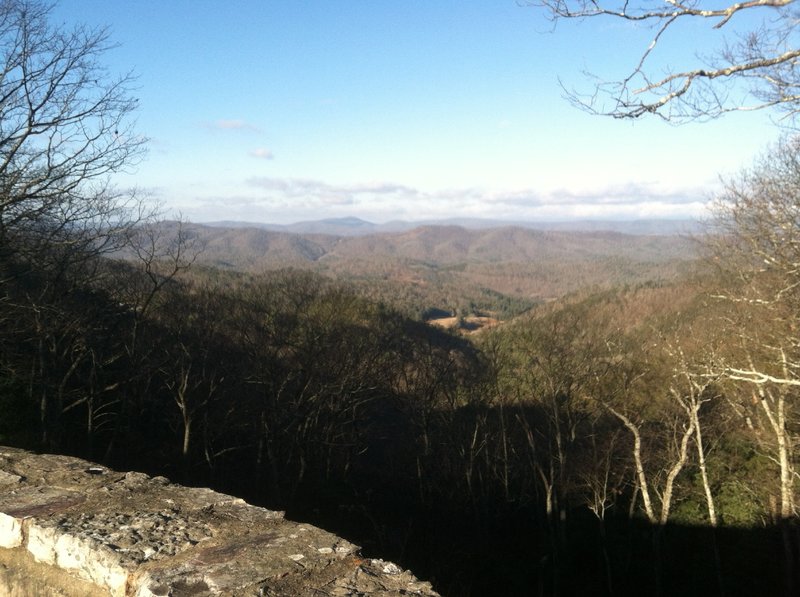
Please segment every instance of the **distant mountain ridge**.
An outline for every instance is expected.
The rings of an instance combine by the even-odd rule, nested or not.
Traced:
[[[658,282],[674,279],[698,257],[698,243],[685,235],[634,234],[605,230],[576,231],[531,229],[518,226],[469,228],[453,225],[423,225],[407,230],[371,233],[354,232],[374,227],[368,222],[351,218],[316,222],[309,234],[239,224],[227,227],[162,221],[160,235],[167,246],[181,230],[199,252],[196,265],[257,274],[289,267],[313,271],[351,284],[372,299],[403,306],[409,313],[420,313],[436,308],[452,312],[456,308],[468,311],[505,309],[507,315],[534,302],[550,300],[582,288]],[[331,229],[348,231],[340,234],[322,233]],[[649,230],[648,226],[639,223],[638,229]]]
[[[303,267],[324,265],[326,270],[343,268],[374,270],[374,264],[419,264],[425,267],[450,267],[455,265],[482,264],[495,267],[500,264],[535,262],[561,263],[594,262],[605,259],[624,260],[650,264],[689,260],[696,258],[696,247],[691,239],[681,235],[651,234],[636,235],[607,230],[594,231],[544,230],[512,226],[469,229],[454,225],[423,225],[403,231],[341,234],[325,233],[321,230],[345,228],[359,230],[369,227],[369,223],[353,220],[335,220],[312,227],[313,232],[305,233],[251,226],[233,226],[185,224],[184,231],[201,243],[204,248],[198,262],[221,267],[251,271],[286,266]],[[176,225],[163,223],[169,236],[167,229]]]
[[[359,236],[375,234],[404,232],[425,226],[456,226],[470,230],[481,230],[513,226],[528,229],[548,231],[592,232],[615,232],[638,235],[673,235],[680,234],[689,235],[698,234],[703,231],[703,223],[697,220],[685,219],[596,220],[579,220],[524,222],[470,218],[452,218],[441,220],[430,220],[410,221],[396,220],[381,224],[377,224],[355,217],[344,217],[307,221],[302,221],[287,225],[233,221],[223,221],[203,223],[204,226],[227,228],[251,228],[299,234],[327,234],[341,236]]]

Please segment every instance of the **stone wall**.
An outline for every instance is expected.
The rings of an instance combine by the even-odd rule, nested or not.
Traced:
[[[0,447],[0,596],[23,597],[92,597],[99,595],[149,597],[257,596],[436,595],[428,582],[422,582],[393,563],[359,557],[358,547],[317,527],[285,520],[282,513],[248,505],[243,500],[202,488],[188,488],[170,483],[167,479],[133,472],[121,473],[75,458],[53,455],[38,455],[12,448]]]

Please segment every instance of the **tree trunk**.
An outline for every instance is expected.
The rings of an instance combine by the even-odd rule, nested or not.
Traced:
[[[184,460],[187,460],[189,455],[190,441],[192,421],[191,417],[184,416],[183,420],[184,426],[183,440],[182,447],[182,455]]]
[[[782,520],[787,520],[792,517],[794,512],[793,483],[794,473],[791,461],[791,445],[786,427],[785,412],[786,405],[784,393],[779,389],[774,412],[770,404],[772,396],[771,392],[767,392],[759,387],[760,403],[765,414],[770,423],[775,436],[778,459],[780,470],[780,491],[781,495],[780,516]]]
[[[641,436],[638,427],[625,415],[606,405],[606,408],[624,424],[627,429],[632,433],[634,440],[633,453],[635,464],[639,490],[641,491],[645,512],[649,521],[653,523],[659,522],[654,513],[645,471],[643,465],[641,453]]]
[[[672,497],[674,489],[674,481],[685,465],[688,459],[688,444],[691,437],[694,433],[694,421],[692,420],[688,428],[686,428],[680,442],[679,455],[678,459],[670,469],[665,483],[662,501],[661,514],[659,520],[659,525],[664,525],[667,523],[670,511]]]
[[[693,421],[695,429],[695,438],[698,455],[698,462],[699,468],[706,498],[709,521],[712,527],[716,527],[718,523],[714,501],[708,477],[702,434],[698,413],[700,404],[693,405],[692,412]]]

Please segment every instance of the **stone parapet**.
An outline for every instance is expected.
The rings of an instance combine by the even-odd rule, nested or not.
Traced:
[[[170,483],[167,479],[133,472],[121,473],[75,458],[56,455],[41,455],[0,446],[0,596],[21,597],[37,596],[190,597],[220,596],[245,597],[380,595],[437,595],[429,585],[392,563],[360,557],[358,546],[314,526],[285,520],[283,513],[252,506],[242,500],[204,488],[189,488]]]

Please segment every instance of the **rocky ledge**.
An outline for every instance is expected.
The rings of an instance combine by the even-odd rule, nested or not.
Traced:
[[[167,479],[133,472],[121,473],[76,458],[54,455],[42,455],[0,446],[0,596],[90,596],[99,595],[149,597],[266,596],[437,595],[428,582],[422,582],[393,563],[359,557],[359,547],[314,526],[285,520],[283,513],[252,506],[240,499],[202,488],[189,488],[170,483]]]

